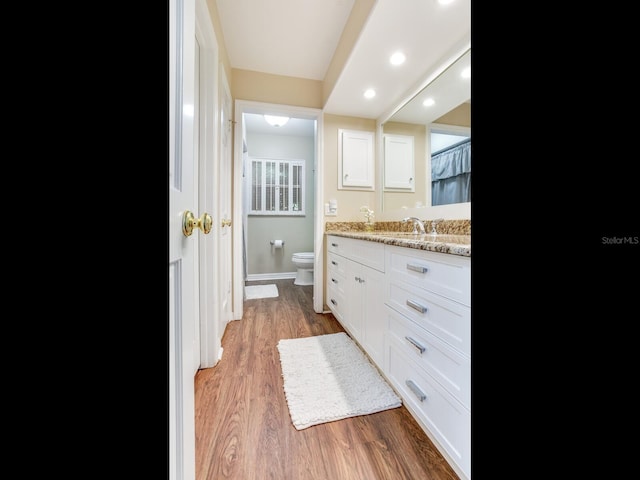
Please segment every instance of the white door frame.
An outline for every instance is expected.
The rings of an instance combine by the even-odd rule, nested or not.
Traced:
[[[322,313],[324,293],[323,267],[324,211],[323,213],[324,198],[323,135],[323,113],[321,109],[309,108],[242,100],[235,100],[234,160],[233,193],[233,223],[236,227],[233,231],[233,281],[234,319],[241,319],[243,315],[244,285],[243,250],[242,232],[243,218],[243,136],[244,128],[243,113],[279,115],[314,120],[316,121],[314,170],[314,196],[315,200],[314,217],[314,287],[313,308],[316,313]]]
[[[228,82],[224,65],[220,62],[219,69],[218,101],[219,109],[218,119],[219,123],[219,153],[218,168],[219,172],[218,207],[220,222],[228,222],[223,227],[221,223],[218,246],[219,252],[217,271],[219,275],[218,287],[219,297],[219,326],[220,332],[224,332],[227,323],[233,319],[233,287],[232,254],[233,246],[232,241],[234,225],[232,221],[233,211],[232,189],[233,185],[233,100]]]

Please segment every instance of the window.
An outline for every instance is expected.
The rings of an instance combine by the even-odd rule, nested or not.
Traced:
[[[305,175],[304,168],[306,162],[299,160],[251,159],[251,182],[250,215],[305,215],[304,193]]]

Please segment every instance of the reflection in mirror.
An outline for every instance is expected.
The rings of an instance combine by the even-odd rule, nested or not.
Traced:
[[[471,183],[471,83],[470,79],[471,53],[469,49],[385,122],[383,126],[383,196],[381,204],[385,212],[403,209],[469,202]]]

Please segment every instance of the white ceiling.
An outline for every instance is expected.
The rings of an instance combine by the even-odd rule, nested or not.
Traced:
[[[445,62],[457,57],[470,46],[471,33],[471,0],[455,0],[451,5],[443,6],[435,0],[377,0],[365,25],[323,109],[326,113],[372,119],[388,116],[411,92],[416,93],[428,77],[434,77]],[[226,47],[232,68],[318,80],[324,80],[328,68],[351,10],[356,0],[216,0]],[[408,59],[402,66],[392,66],[388,59],[395,50],[402,50]],[[375,88],[378,94],[372,99],[364,99],[363,92],[368,88]]]

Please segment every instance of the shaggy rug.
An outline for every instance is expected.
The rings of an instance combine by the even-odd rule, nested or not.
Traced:
[[[281,339],[277,346],[280,357],[285,395],[293,425],[298,430],[319,424],[351,417],[370,414],[401,406],[401,400],[366,356],[345,332],[294,339]]]
[[[278,297],[279,293],[276,284],[269,284],[267,285],[261,285],[245,286],[245,300],[264,298]]]

